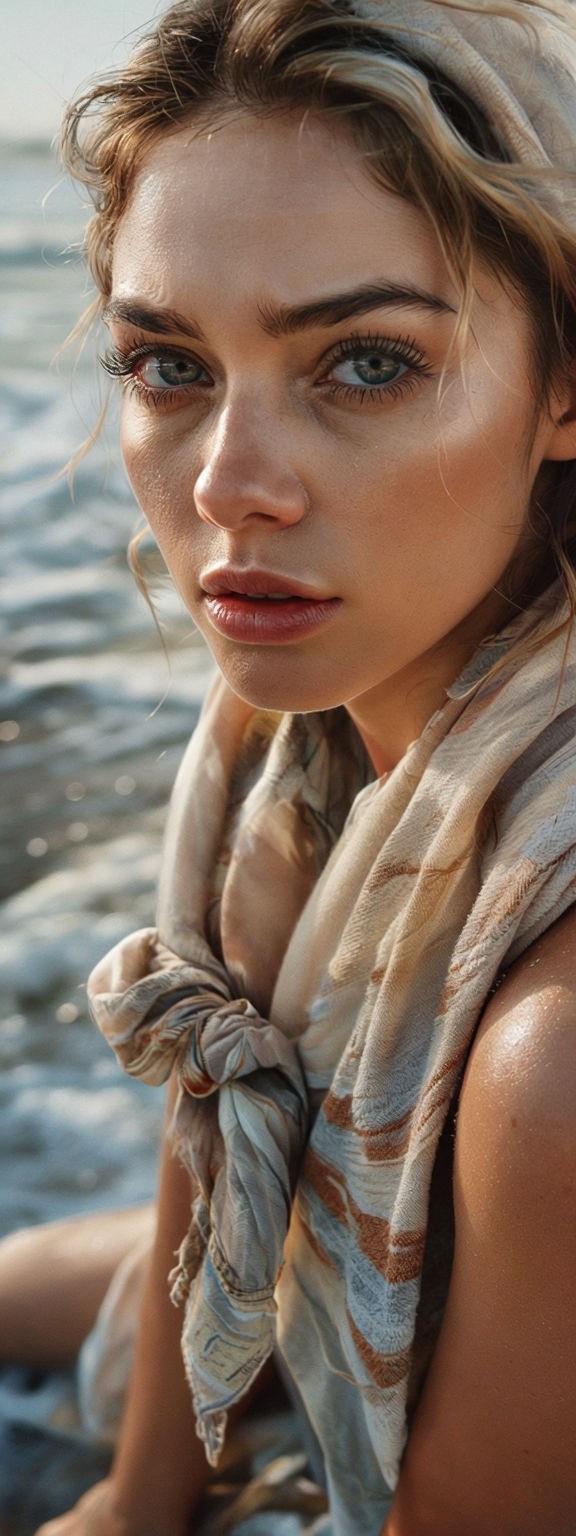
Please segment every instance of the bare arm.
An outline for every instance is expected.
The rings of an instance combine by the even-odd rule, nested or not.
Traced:
[[[576,912],[573,908],[513,969],[486,1010],[462,1088],[455,1147],[455,1259],[448,1304],[438,1345],[415,1421],[385,1536],[572,1536],[576,1527],[576,1354],[572,1339],[576,1304]]]
[[[115,1272],[127,1255],[150,1245],[155,1224],[155,1212],[150,1205],[73,1216],[13,1232],[0,1241],[0,1361],[54,1368],[73,1365],[85,1338],[91,1330]]]

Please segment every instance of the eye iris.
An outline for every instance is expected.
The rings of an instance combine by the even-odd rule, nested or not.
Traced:
[[[354,366],[359,377],[364,383],[376,385],[387,383],[396,376],[401,366],[396,360],[384,357],[381,353],[375,352],[355,360]]]
[[[385,348],[366,348],[357,350],[342,358],[336,365],[333,377],[341,384],[358,390],[361,385],[381,389],[397,381],[407,370],[408,365],[400,358],[390,354]]]
[[[179,359],[161,358],[151,359],[144,366],[144,373],[146,381],[152,387],[160,383],[170,387],[193,384],[199,382],[202,371],[199,364],[184,358]]]

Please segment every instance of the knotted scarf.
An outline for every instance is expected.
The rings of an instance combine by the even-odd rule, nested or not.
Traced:
[[[430,1184],[439,1140],[482,1009],[499,975],[576,899],[576,642],[555,586],[529,612],[480,648],[424,731],[390,775],[376,781],[346,711],[284,717],[252,711],[217,680],[178,775],[167,831],[157,927],[125,939],[97,968],[88,984],[95,1019],[128,1072],[158,1084],[175,1068],[181,1085],[174,1137],[197,1190],[191,1227],[174,1277],[175,1297],[186,1301],[183,1349],[199,1423],[212,1462],[219,1456],[227,1409],[243,1394],[272,1347],[278,1320],[281,1344],[324,1446],[339,1531],[359,1529],[343,1506],[359,1479],[365,1532],[378,1530],[378,1489],[370,1516],[370,1488],[384,1477],[393,1486],[406,1436],[406,1407],[427,1234]],[[345,1427],[346,1460],[333,1466],[334,1414]]]

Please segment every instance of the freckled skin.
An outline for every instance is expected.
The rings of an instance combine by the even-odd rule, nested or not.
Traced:
[[[410,281],[457,308],[458,297],[430,223],[415,207],[371,184],[343,128],[287,116],[264,122],[238,113],[213,131],[187,127],[158,142],[140,171],[114,247],[113,294],[196,317],[206,338],[201,343],[169,330],[157,342],[201,363],[204,388],[181,392],[159,411],[126,387],[123,404],[123,449],[130,478],[181,594],[232,688],[251,703],[306,711],[346,702],[380,769],[397,758],[420,729],[481,637],[509,617],[512,609],[498,590],[503,573],[526,538],[526,517],[534,482],[544,458],[562,456],[559,403],[536,416],[530,380],[530,337],[527,313],[492,273],[480,271],[464,362],[450,354],[456,314],[405,306],[279,338],[265,334],[258,306],[275,301],[295,305],[373,280]],[[309,584],[322,595],[341,599],[338,612],[311,636],[279,646],[241,643],[215,632],[202,600],[200,573],[227,563],[259,568]],[[327,356],[339,341],[352,335],[416,348],[426,371],[407,368],[394,388],[336,396],[326,388]],[[115,319],[111,334],[121,348],[158,340]]]

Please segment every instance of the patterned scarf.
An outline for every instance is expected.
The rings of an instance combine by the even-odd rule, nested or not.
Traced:
[[[363,1532],[378,1530],[378,1484],[395,1482],[406,1435],[406,1409],[427,1232],[431,1180],[439,1141],[481,1012],[498,977],[576,898],[576,638],[557,626],[566,616],[557,586],[506,630],[481,646],[437,713],[391,774],[376,782],[346,712],[281,717],[254,711],[216,681],[178,775],[167,831],[157,929],[143,930],[119,944],[96,969],[88,983],[94,1017],[128,1073],[163,1083],[174,1066],[182,1085],[173,1133],[196,1190],[192,1222],[173,1278],[175,1299],[187,1301],[182,1346],[202,1434],[212,1463],[220,1452],[228,1408],[244,1393],[273,1347],[276,1331],[327,1455],[334,1505],[346,1500],[333,1465],[334,1414],[345,1426],[345,1483],[357,1466],[364,1502]],[[365,1509],[368,1488],[376,1487],[373,1528]],[[338,1530],[354,1530],[354,1517],[343,1515]]]

